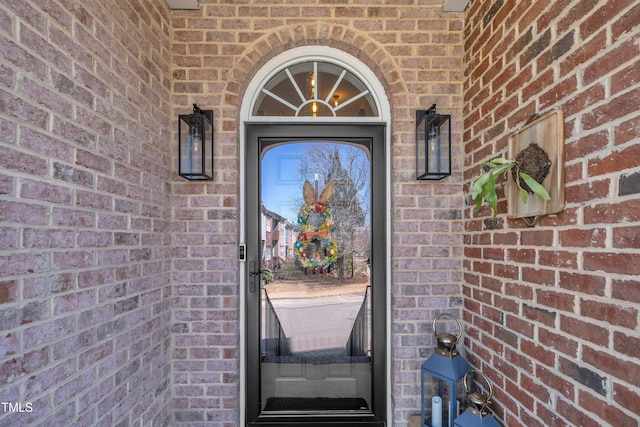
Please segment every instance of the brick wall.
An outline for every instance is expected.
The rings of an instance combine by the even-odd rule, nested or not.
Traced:
[[[239,109],[245,89],[259,68],[276,55],[299,45],[324,45],[341,49],[368,64],[386,89],[392,106],[391,145],[393,208],[392,264],[393,272],[392,379],[395,426],[405,426],[409,416],[420,412],[420,365],[433,349],[430,320],[444,308],[458,314],[461,307],[463,206],[462,181],[462,15],[441,12],[442,1],[409,1],[335,2],[286,0],[237,2],[201,2],[201,10],[173,12],[174,42],[174,114],[188,112],[192,102],[214,110],[216,132],[215,181],[207,184],[178,183],[175,187],[175,236],[177,245],[174,258],[175,320],[174,382],[176,425],[207,422],[212,426],[236,426],[239,407],[238,393],[238,310],[239,302],[237,249],[239,220]],[[437,183],[415,182],[415,109],[428,107],[437,102],[438,112],[453,114],[455,147],[454,176]]]
[[[36,1],[6,0],[0,4],[0,276],[0,425],[6,426],[84,426],[167,425],[171,418],[167,407],[170,396],[170,180],[173,169],[170,159],[169,126],[175,122],[170,110],[170,34],[168,11],[164,3],[150,0],[85,2],[66,0]]]
[[[238,316],[239,142],[239,104],[253,74],[274,55],[295,46],[323,44],[343,49],[370,66],[387,90],[392,108],[392,382],[395,426],[419,411],[419,365],[433,350],[429,320],[442,309],[457,312],[462,303],[460,288],[463,279],[469,358],[497,384],[496,410],[507,425],[638,425],[638,310],[640,302],[637,262],[639,171],[635,161],[638,138],[638,9],[632,1],[492,2],[472,0],[464,33],[462,15],[440,13],[440,0],[412,6],[405,1],[326,5],[321,2],[202,3],[200,11],[168,13],[163,1],[97,2],[62,1],[23,2],[9,0],[0,5],[0,150],[0,328],[0,402],[31,404],[31,413],[0,413],[2,425],[236,425],[239,412]],[[504,152],[507,137],[533,112],[543,112],[558,106],[566,112],[566,211],[544,219],[533,230],[514,220],[491,220],[487,209],[476,215],[463,203],[480,161]],[[215,182],[192,184],[175,177],[174,120],[195,102],[216,112]],[[434,104],[454,117],[455,160],[453,177],[438,183],[414,182],[414,112]]]
[[[536,228],[527,228],[522,220],[505,219],[505,199],[501,200],[498,220],[492,220],[488,207],[475,214],[469,206],[466,212],[464,316],[469,326],[467,341],[473,363],[490,376],[497,389],[495,409],[508,426],[637,426],[640,419],[640,339],[639,328],[640,292],[639,269],[640,215],[640,113],[637,108],[640,97],[640,7],[634,0],[499,1],[472,1],[465,27],[465,52],[468,64],[465,81],[465,187],[480,173],[479,163],[506,152],[507,136],[521,127],[530,115],[561,107],[565,116],[565,184],[566,208],[562,213],[542,218]]]

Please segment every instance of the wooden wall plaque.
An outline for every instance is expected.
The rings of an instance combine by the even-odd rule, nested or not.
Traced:
[[[548,174],[541,184],[545,187],[551,197],[551,201],[546,201],[534,194],[530,195],[527,203],[523,202],[516,184],[511,177],[507,180],[506,193],[509,218],[526,218],[528,225],[534,225],[541,216],[562,212],[565,204],[564,195],[564,122],[562,109],[555,109],[527,124],[520,130],[511,135],[508,142],[508,158],[513,159],[519,152],[528,147],[531,143],[535,143],[546,152],[551,164]]]

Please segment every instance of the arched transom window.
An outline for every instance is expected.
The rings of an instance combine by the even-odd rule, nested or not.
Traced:
[[[353,73],[342,67],[333,63],[318,61],[306,61],[285,67],[270,78],[260,90],[253,107],[252,116],[257,117],[378,117],[379,112],[372,94],[365,84]]]

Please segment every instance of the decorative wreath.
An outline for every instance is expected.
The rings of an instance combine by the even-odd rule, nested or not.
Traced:
[[[330,208],[322,202],[316,202],[313,206],[309,205],[304,205],[301,210],[300,214],[298,218],[298,222],[303,232],[307,232],[316,230],[326,230],[327,234],[331,224],[331,216],[332,216]],[[309,220],[313,213],[318,213],[322,215],[323,221],[319,226],[310,223]]]
[[[301,230],[294,245],[294,251],[304,268],[327,268],[338,259],[338,252],[337,243],[329,237],[329,230],[331,222],[331,213],[330,208],[321,202],[316,202],[313,206],[309,205],[305,205],[301,210],[298,220]],[[309,243],[320,241],[320,250],[309,253],[308,248]],[[320,217],[322,219],[322,223],[318,225]]]

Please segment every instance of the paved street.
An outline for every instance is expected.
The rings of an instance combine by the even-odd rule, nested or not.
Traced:
[[[364,294],[350,294],[321,296],[306,298],[271,299],[285,334],[289,340],[290,350],[295,353],[334,349],[344,350],[359,310],[363,302]]]

